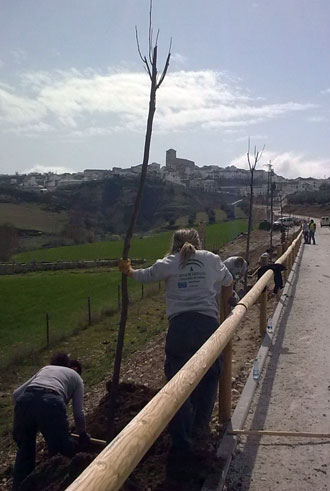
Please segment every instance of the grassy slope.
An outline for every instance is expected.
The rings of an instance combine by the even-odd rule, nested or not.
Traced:
[[[39,205],[30,203],[19,204],[11,203],[0,203],[0,224],[9,223],[13,224],[16,228],[23,229],[29,229],[38,230],[42,232],[57,234],[62,230],[67,220],[67,216],[65,212],[59,213],[55,213],[41,209]]]
[[[87,297],[91,296],[91,305],[92,315],[103,310],[115,309],[117,305],[117,287],[120,283],[120,274],[117,270],[109,272],[84,270],[86,271],[72,271],[36,273],[24,275],[6,276],[0,276],[0,289],[2,293],[0,297],[1,326],[0,333],[0,345],[7,348],[0,352],[0,366],[9,362],[13,357],[17,359],[33,350],[37,351],[46,344],[46,311],[50,317],[50,341],[66,337],[83,325],[88,323]],[[129,287],[131,295],[137,297],[141,291],[140,285],[130,280]]]
[[[108,271],[74,270],[52,272],[32,273],[24,275],[0,276],[0,307],[1,317],[0,344],[8,348],[0,354],[0,365],[4,364],[14,357],[18,358],[33,349],[39,350],[46,343],[46,311],[50,317],[50,336],[51,340],[69,336],[80,325],[87,322],[87,297],[91,297],[93,315],[117,306],[117,288],[120,283],[120,276],[117,270]],[[120,257],[122,248],[122,242],[103,242],[35,251],[18,255],[16,260],[26,260],[91,259],[97,257]],[[172,231],[142,239],[135,239],[132,244],[132,257],[144,257],[150,262],[164,255],[168,248]],[[219,247],[232,240],[239,232],[246,230],[246,220],[236,220],[207,226],[207,245]],[[142,287],[130,281],[130,288],[139,295]]]
[[[74,246],[67,246],[26,252],[15,255],[14,260],[18,262],[41,261],[74,260],[87,260],[109,258],[117,258],[121,256],[123,247],[123,241],[106,241],[102,242],[97,242],[90,244],[86,244]],[[133,239],[131,249],[131,257],[138,258],[146,258],[152,260],[156,259],[166,253],[172,233],[170,232],[163,233],[141,239]]]
[[[13,390],[30,377],[42,366],[47,364],[52,353],[56,351],[65,351],[82,360],[84,368],[83,375],[86,391],[95,390],[95,385],[105,378],[109,379],[112,371],[119,321],[119,312],[110,317],[107,317],[95,324],[75,334],[68,340],[64,340],[58,343],[53,348],[36,353],[25,360],[7,368],[0,380],[0,433],[1,442],[0,447],[3,451],[10,450],[14,447],[11,435],[13,414],[12,395]],[[125,337],[124,352],[124,357],[128,355],[146,343],[150,338],[167,329],[167,320],[165,314],[164,294],[162,289],[160,293],[130,305]]]
[[[41,261],[74,260],[86,260],[106,258],[117,258],[121,256],[123,245],[123,241],[112,242],[99,242],[74,246],[69,246],[31,251],[15,255],[13,259],[18,262]],[[168,250],[172,233],[171,231],[148,237],[132,240],[130,256],[136,258],[144,258],[151,261],[163,256]],[[221,247],[225,243],[232,240],[241,232],[247,230],[247,219],[237,220],[219,223],[207,226],[207,242]]]

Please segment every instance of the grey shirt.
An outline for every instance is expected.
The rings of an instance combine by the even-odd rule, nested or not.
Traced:
[[[203,250],[197,250],[195,254],[187,261],[186,265],[183,269],[180,264],[180,253],[170,255],[158,261],[149,268],[135,270],[133,274],[133,278],[140,282],[145,283],[156,281],[165,280],[166,290],[167,316],[169,319],[181,313],[189,311],[195,311],[218,319],[219,307],[219,296],[222,285],[229,286],[233,280],[232,276],[219,257],[211,252]]]
[[[13,396],[15,404],[20,395],[23,394],[27,387],[35,387],[51,389],[57,392],[63,399],[66,405],[72,398],[73,414],[78,434],[85,433],[85,418],[83,408],[84,385],[81,377],[75,370],[66,367],[51,365],[47,365],[39,370],[36,374],[14,391]]]
[[[248,268],[247,262],[240,256],[234,256],[227,258],[224,262],[225,265],[235,279],[239,279],[243,278]],[[239,265],[237,265],[237,260],[239,259],[243,259],[243,261],[238,261],[243,263]]]

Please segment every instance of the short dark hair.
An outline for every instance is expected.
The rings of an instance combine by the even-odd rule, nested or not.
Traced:
[[[61,366],[65,367],[69,367],[70,361],[69,354],[63,352],[59,352],[52,356],[52,357],[50,361],[50,365]]]
[[[82,372],[82,367],[81,363],[77,360],[70,360],[69,363],[69,368],[75,370],[80,376]]]

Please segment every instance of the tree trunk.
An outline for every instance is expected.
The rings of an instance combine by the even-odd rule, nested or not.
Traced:
[[[249,208],[248,227],[248,231],[246,249],[246,256],[245,258],[248,263],[249,261],[250,239],[250,236],[253,224],[253,217],[252,219],[253,211],[253,197],[254,175],[254,169],[251,169],[250,188],[250,199]],[[248,270],[247,270],[245,274],[244,281],[244,289],[246,293],[247,288]]]
[[[128,259],[132,236],[142,197],[144,184],[146,179],[150,148],[154,115],[156,107],[157,73],[157,46],[154,46],[153,53],[152,71],[149,108],[145,140],[143,161],[139,186],[129,226],[125,238],[122,256],[123,259]],[[127,319],[129,298],[128,297],[127,276],[122,273],[122,281],[121,285],[122,297],[122,305],[115,357],[113,375],[110,394],[108,418],[108,441],[112,441],[114,430],[114,419],[116,407],[116,402],[119,384],[120,373],[125,331]]]

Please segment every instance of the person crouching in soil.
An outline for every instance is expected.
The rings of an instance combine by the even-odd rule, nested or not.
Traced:
[[[42,368],[32,377],[17,389],[13,393],[14,403],[14,421],[13,436],[18,448],[13,475],[13,490],[18,490],[23,480],[31,473],[35,466],[36,440],[37,431],[40,431],[46,440],[50,456],[60,453],[65,456],[72,457],[76,451],[76,445],[71,437],[66,412],[66,405],[72,398],[73,412],[77,432],[80,436],[79,444],[84,446],[90,442],[90,436],[86,433],[83,406],[84,385],[81,376],[81,365],[79,361],[70,359],[66,353],[59,353],[54,356],[49,365]]]
[[[172,378],[215,331],[219,325],[219,294],[222,285],[227,286],[231,285],[233,277],[221,260],[219,256],[202,249],[198,233],[195,229],[177,230],[173,235],[170,251],[163,259],[158,260],[148,268],[135,270],[131,267],[130,260],[121,260],[119,266],[120,271],[137,281],[143,283],[165,280],[166,292],[167,315],[169,323],[165,347],[165,374],[168,380]],[[176,414],[170,423],[169,428],[172,440],[171,456],[184,457],[190,455],[193,435],[207,433],[216,396],[221,367],[220,356],[211,367],[193,392]]]

